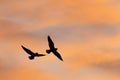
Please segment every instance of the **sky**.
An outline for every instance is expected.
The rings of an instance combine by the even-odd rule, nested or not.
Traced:
[[[58,80],[120,80],[120,26],[120,0],[0,0],[0,58],[0,80]],[[63,58],[63,62],[61,61],[51,53],[52,54],[46,54],[46,49],[49,49],[47,39],[47,35],[50,35],[55,44],[55,47],[57,47],[59,52]],[[37,57],[33,60],[28,60],[28,54],[21,48],[21,44],[35,52],[41,53],[47,55],[44,57]]]

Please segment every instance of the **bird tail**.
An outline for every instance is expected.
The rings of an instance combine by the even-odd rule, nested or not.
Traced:
[[[46,50],[46,53],[50,54],[51,50]]]

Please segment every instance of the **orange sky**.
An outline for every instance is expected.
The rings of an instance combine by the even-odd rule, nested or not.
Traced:
[[[84,0],[30,0],[0,0],[0,49],[0,76],[0,80],[120,80],[120,68],[119,70],[120,64],[120,7],[120,1],[116,0],[92,0],[90,1]],[[52,54],[47,55],[44,51],[48,48],[47,37],[49,35],[50,35],[63,58],[64,62],[62,62],[58,59]],[[22,50],[21,45],[23,45],[36,52],[43,53],[48,56],[43,57],[35,58],[35,60],[29,60],[27,54]]]

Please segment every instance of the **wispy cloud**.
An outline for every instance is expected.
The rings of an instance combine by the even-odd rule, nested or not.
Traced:
[[[43,80],[49,80],[47,79],[56,80],[86,80],[90,79],[95,80],[119,80],[119,73],[117,73],[119,70],[119,61],[117,61],[120,57],[119,53],[120,43],[120,30],[119,26],[120,18],[119,13],[120,15],[119,5],[118,1],[106,0],[101,0],[97,1],[93,0],[89,1],[83,0],[74,0],[76,1],[68,0],[63,1],[59,0],[57,1],[53,0],[47,1],[49,0],[28,0],[20,1],[10,0],[12,1],[5,0],[1,0],[0,3],[0,46],[1,50],[0,55],[0,70],[3,72],[0,75],[0,80],[34,80],[32,79],[38,80],[42,79]],[[45,51],[48,47],[47,36],[50,35],[55,43],[55,47],[58,47],[59,52],[60,52],[64,59],[63,63],[59,62],[59,61],[54,55],[50,54],[43,58],[37,58],[33,61],[28,61],[28,55],[20,48],[21,44],[36,52],[45,53]],[[112,73],[114,70],[115,72],[114,76]]]

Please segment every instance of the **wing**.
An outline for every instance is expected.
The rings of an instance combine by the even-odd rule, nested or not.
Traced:
[[[62,62],[63,60],[60,54],[56,51],[53,52],[55,56],[57,56]]]
[[[31,55],[35,54],[30,50],[26,48],[23,46],[21,46],[25,52],[26,52]]]
[[[51,36],[48,36],[48,40],[49,46],[50,48],[54,48],[54,44],[51,38],[49,37]]]
[[[36,56],[45,56],[45,54],[39,54]]]

